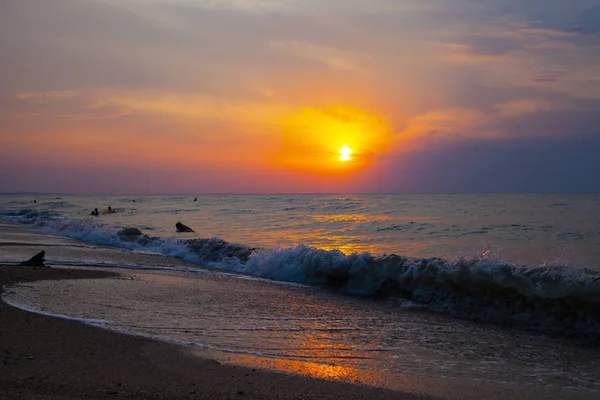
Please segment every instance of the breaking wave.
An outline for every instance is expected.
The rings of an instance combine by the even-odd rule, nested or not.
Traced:
[[[498,261],[485,252],[476,257],[448,260],[437,258],[419,258],[394,255],[378,257],[366,252],[347,255],[337,250],[323,250],[304,245],[288,248],[261,249],[229,242],[219,238],[162,238],[147,235],[137,228],[108,226],[94,220],[66,218],[50,211],[24,210],[1,215],[6,219],[35,225],[50,232],[92,243],[160,253],[218,269],[281,281],[334,286],[347,293],[371,296],[391,296],[408,300],[430,310],[447,313],[462,318],[524,327],[544,332],[568,336],[582,336],[600,340],[600,272],[558,263],[530,266]]]

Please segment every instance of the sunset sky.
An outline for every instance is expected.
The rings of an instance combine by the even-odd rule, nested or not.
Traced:
[[[600,192],[600,0],[95,0],[1,0],[0,9],[0,192],[28,191],[94,194],[159,193],[329,193]]]

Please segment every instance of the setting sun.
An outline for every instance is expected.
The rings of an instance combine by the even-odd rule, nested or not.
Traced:
[[[346,145],[344,144],[340,149],[339,151],[340,155],[339,159],[343,162],[350,161],[351,159],[352,149],[351,149]]]
[[[275,164],[299,171],[327,175],[351,174],[372,164],[373,158],[386,150],[392,138],[390,127],[378,116],[368,111],[348,106],[336,106],[324,108],[317,108],[307,107],[288,115],[281,120],[281,146],[275,154],[272,160]]]

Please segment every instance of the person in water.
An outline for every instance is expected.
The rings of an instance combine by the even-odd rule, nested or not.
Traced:
[[[109,212],[112,212],[113,211],[111,207],[112,206],[108,206],[108,208],[107,208]]]
[[[99,214],[99,212],[97,208],[95,208],[91,213],[91,215],[98,216]]]
[[[176,226],[176,231],[179,232],[195,232],[194,230],[189,227],[185,225],[180,222],[178,222],[174,225]]]

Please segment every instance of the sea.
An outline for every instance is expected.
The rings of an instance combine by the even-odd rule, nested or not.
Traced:
[[[18,263],[32,256],[33,250],[45,249],[47,264],[60,267],[105,269],[121,273],[118,278],[26,283],[5,288],[3,300],[23,309],[119,331],[179,343],[214,359],[390,388],[395,377],[406,376],[498,383],[600,393],[600,195],[521,194],[407,195],[194,195],[87,196],[83,195],[0,195],[0,220],[22,224],[24,230],[6,231],[0,244],[0,263]],[[175,223],[187,224],[194,232],[176,232]],[[110,206],[114,213],[102,213]],[[90,214],[97,207],[99,216]]]

